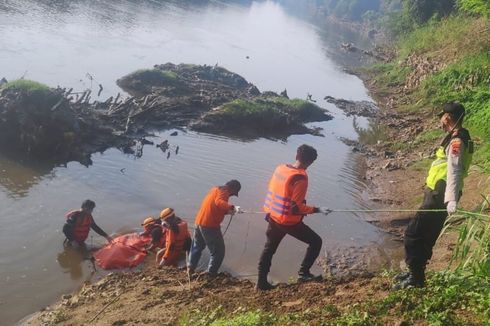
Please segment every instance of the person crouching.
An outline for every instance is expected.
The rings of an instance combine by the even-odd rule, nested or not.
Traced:
[[[164,247],[165,243],[165,230],[162,225],[160,219],[156,219],[150,216],[145,219],[141,225],[143,226],[144,230],[139,236],[151,236],[151,243],[146,249],[147,251],[151,251],[155,249],[159,249]]]
[[[157,252],[156,261],[158,266],[177,266],[179,261],[184,255],[184,254],[190,250],[191,244],[191,237],[189,232],[187,223],[183,220],[175,215],[173,208],[166,208],[161,212],[160,217],[165,233],[165,243],[162,249]]]

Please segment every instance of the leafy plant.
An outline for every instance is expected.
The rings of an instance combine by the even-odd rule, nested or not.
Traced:
[[[489,17],[490,15],[490,1],[486,0],[459,0],[459,5],[462,10],[472,13],[479,14]]]

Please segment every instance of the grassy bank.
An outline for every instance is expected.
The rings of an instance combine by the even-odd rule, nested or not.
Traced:
[[[449,101],[458,101],[465,105],[467,112],[465,124],[477,142],[477,148],[474,162],[490,172],[490,145],[488,141],[490,135],[490,19],[482,17],[472,17],[459,14],[440,20],[433,20],[424,25],[417,28],[412,32],[400,37],[396,45],[398,52],[398,57],[391,62],[377,65],[370,70],[378,84],[380,96],[387,95],[395,88],[403,89],[402,96],[403,100],[398,102],[398,109],[403,112],[429,112]]]
[[[490,325],[487,317],[490,312],[490,283],[488,279],[459,273],[440,272],[431,275],[427,287],[423,288],[412,288],[391,293],[381,298],[376,298],[373,291],[372,299],[368,299],[364,302],[345,305],[328,304],[317,306],[298,312],[279,314],[262,310],[248,310],[244,308],[239,308],[229,314],[221,306],[210,312],[195,310],[184,314],[179,321],[179,325],[213,326],[232,325],[241,326],[264,325],[398,325],[424,324],[435,325]],[[384,279],[392,275],[385,275],[381,277],[370,281],[382,286]]]

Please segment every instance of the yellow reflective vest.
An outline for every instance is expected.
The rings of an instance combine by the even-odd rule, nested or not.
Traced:
[[[463,171],[461,175],[461,190],[463,187],[463,179],[468,175],[468,171],[472,161],[473,151],[473,143],[470,138],[468,133],[465,129],[461,129],[457,134],[452,136],[445,141],[443,143],[436,151],[436,159],[432,162],[426,181],[426,186],[432,190],[435,190],[437,183],[442,180],[447,182],[447,149],[451,141],[456,138],[460,138],[464,144],[462,157]]]

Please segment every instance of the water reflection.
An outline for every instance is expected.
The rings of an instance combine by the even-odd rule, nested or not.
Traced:
[[[45,179],[50,179],[55,177],[53,170],[56,164],[45,163],[41,163],[31,160],[29,161],[21,160],[17,157],[11,157],[0,153],[0,187],[6,190],[6,193],[13,198],[21,198],[27,196],[29,192],[29,189]]]
[[[353,122],[353,127],[358,135],[358,139],[361,144],[366,144],[370,145],[375,144],[379,141],[383,141],[386,140],[386,128],[382,124],[378,124],[374,121],[370,119],[368,121],[367,127],[363,127],[357,118],[354,117]]]
[[[83,266],[84,262],[89,261],[90,263],[90,269],[91,271],[87,279],[89,279],[97,272],[96,268],[95,263],[92,256],[92,252],[97,248],[91,248],[86,246],[78,247],[71,245],[65,241],[63,244],[63,251],[57,254],[57,261],[64,273],[69,273],[72,280],[80,280],[83,276]]]

